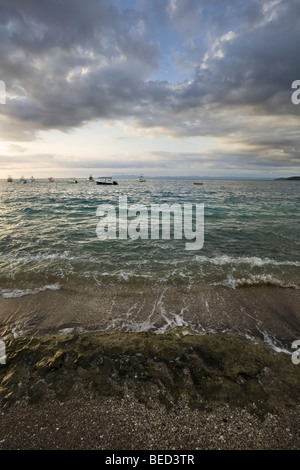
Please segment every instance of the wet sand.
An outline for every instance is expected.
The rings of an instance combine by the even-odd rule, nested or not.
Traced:
[[[231,289],[218,286],[208,287],[197,285],[187,289],[182,286],[153,286],[146,289],[142,287],[118,285],[108,286],[95,292],[91,291],[79,291],[65,287],[55,291],[46,290],[37,294],[7,299],[0,296],[0,333],[2,337],[14,330],[17,334],[36,335],[48,333],[55,333],[66,328],[73,328],[90,331],[154,331],[162,333],[178,327],[187,326],[200,333],[211,331],[235,331],[262,339],[276,346],[290,350],[292,342],[300,338],[300,290],[270,286]]]

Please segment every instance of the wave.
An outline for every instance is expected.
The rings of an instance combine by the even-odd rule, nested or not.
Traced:
[[[212,283],[212,285],[219,285],[233,289],[241,287],[254,286],[274,286],[283,288],[287,288],[300,289],[299,285],[295,284],[296,283],[285,282],[281,280],[276,278],[269,274],[262,275],[249,275],[249,277],[238,278],[234,278],[232,275],[228,275],[224,281],[216,282]]]
[[[59,284],[55,284],[51,285],[47,285],[42,287],[40,287],[33,289],[16,289],[12,290],[4,289],[0,290],[0,294],[1,294],[3,298],[17,298],[22,297],[28,295],[34,295],[40,292],[42,292],[46,290],[58,290],[61,288]]]
[[[257,267],[270,265],[277,266],[291,266],[300,267],[300,261],[288,261],[290,260],[279,261],[267,258],[261,258],[253,256],[254,257],[237,257],[235,258],[228,255],[223,255],[212,258],[196,255],[196,261],[204,262],[208,262],[214,265],[219,265],[221,266],[229,264],[239,265],[244,264],[250,264],[251,267]]]
[[[50,254],[48,253],[34,254],[36,255],[29,254],[25,256],[18,256],[12,257],[9,255],[0,256],[0,261],[20,262],[27,261],[25,262],[32,261],[48,260],[57,259],[75,259],[75,257],[70,255],[70,253],[66,251],[62,252],[64,253],[54,253]]]

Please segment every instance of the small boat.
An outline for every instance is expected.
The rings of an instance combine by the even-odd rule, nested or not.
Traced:
[[[118,185],[118,183],[117,182],[112,180],[112,177],[98,177],[97,181],[96,179],[96,184],[99,185]]]
[[[192,184],[197,185],[203,185],[203,182],[195,182]]]
[[[55,181],[54,180],[52,177],[48,177],[47,180],[50,184],[51,183]]]
[[[68,180],[69,183],[73,183],[77,184],[78,182],[75,178],[73,179]]]
[[[94,180],[95,179],[91,176],[93,175],[89,175],[87,178],[87,181],[93,182]]]
[[[13,180],[11,176],[9,175],[7,179],[7,182],[13,182]]]
[[[22,175],[19,181],[21,183],[25,183],[23,184],[27,183],[27,181]]]
[[[142,182],[146,182],[146,179],[142,177],[144,176],[142,175],[139,176],[141,177],[137,178],[137,181]]]
[[[33,176],[30,177],[30,182],[34,182],[35,180]]]

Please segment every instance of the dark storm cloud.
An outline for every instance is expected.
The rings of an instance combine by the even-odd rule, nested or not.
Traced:
[[[300,77],[300,63],[297,49],[300,37],[300,3],[296,0],[282,1],[276,0],[230,1],[182,0],[147,1],[71,0],[0,0],[0,78],[5,81],[7,88],[7,104],[0,109],[1,139],[28,140],[35,138],[39,130],[56,129],[67,131],[98,119],[130,119],[136,126],[158,128],[162,132],[175,136],[224,136],[235,133],[242,145],[250,145],[256,153],[253,158],[259,160],[267,146],[282,152],[285,158],[297,158],[297,140],[294,134],[295,120],[291,119],[287,143],[274,138],[274,119],[297,116],[299,109],[291,103],[291,83]],[[172,46],[177,48],[176,63],[182,62],[182,71],[188,62],[191,68],[184,81],[177,83],[165,79],[160,72],[171,58]],[[272,116],[272,121],[255,126],[254,116]]]
[[[98,118],[122,117],[135,114],[142,105],[140,101],[144,82],[156,66],[159,53],[159,46],[147,36],[138,18],[119,9],[110,1],[53,1],[33,0],[22,2],[17,0],[9,1],[3,0],[0,9],[0,75],[7,84],[8,99],[6,109],[1,109],[2,115],[22,124],[16,126],[16,135],[33,132],[37,130],[54,128],[64,130],[81,125],[86,122]],[[2,132],[6,130],[5,122],[2,122]]]

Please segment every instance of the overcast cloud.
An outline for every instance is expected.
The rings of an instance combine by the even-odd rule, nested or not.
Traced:
[[[99,119],[104,122],[124,121],[139,129],[153,129],[162,134],[174,138],[201,137],[225,139],[229,147],[217,152],[205,151],[193,154],[184,151],[173,159],[185,162],[192,167],[194,161],[222,161],[225,166],[244,164],[262,166],[294,167],[299,164],[299,107],[291,103],[291,83],[300,77],[299,45],[300,41],[300,0],[253,0],[249,1],[165,0],[110,1],[106,0],[0,0],[0,79],[6,83],[6,105],[0,106],[0,140],[10,143],[37,140],[40,131],[57,129],[63,132],[73,131]],[[168,165],[168,154],[161,148],[162,165]],[[151,167],[151,151],[146,158]]]

